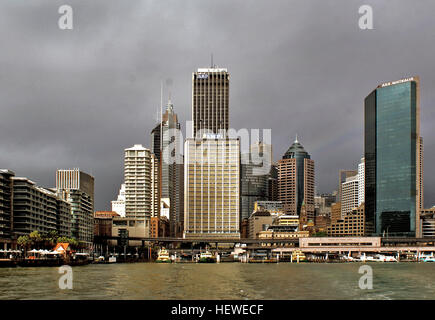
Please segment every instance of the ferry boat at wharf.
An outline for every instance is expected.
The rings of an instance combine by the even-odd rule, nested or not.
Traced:
[[[215,263],[216,261],[216,260],[210,252],[206,249],[206,251],[200,253],[200,256],[197,262],[200,263]]]
[[[171,263],[172,261],[169,255],[168,249],[167,251],[164,247],[159,250],[157,259],[156,260],[157,263]]]

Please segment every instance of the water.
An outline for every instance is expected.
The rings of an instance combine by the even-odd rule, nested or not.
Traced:
[[[37,268],[0,268],[0,299],[183,299],[357,299],[435,299],[435,264],[425,263],[373,263],[369,265],[373,268],[373,290],[361,290],[358,285],[361,275],[358,271],[361,264],[353,263],[321,264],[292,264],[288,263],[270,264],[250,264],[232,263],[210,264],[172,264],[137,263],[133,264],[98,264],[73,267],[73,290],[60,290],[58,284],[60,275],[57,267]]]

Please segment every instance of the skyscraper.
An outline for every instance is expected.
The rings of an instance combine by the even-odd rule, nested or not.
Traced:
[[[285,212],[291,215],[300,215],[302,205],[305,205],[307,219],[314,221],[314,213],[315,209],[314,202],[314,181],[315,177],[314,170],[314,162],[296,138],[296,139],[284,155],[282,159],[278,161],[278,193],[279,201],[283,201],[284,212]]]
[[[341,217],[344,218],[347,214],[351,213],[353,209],[358,207],[359,193],[359,185],[358,174],[347,178],[345,182],[342,183],[342,189],[341,187],[342,192],[341,201]]]
[[[184,237],[197,238],[240,238],[240,140],[228,138],[226,133],[229,127],[229,75],[226,69],[213,67],[205,69],[200,69],[192,74],[192,115],[193,125],[192,130],[193,138],[188,138],[185,143],[184,182],[185,197],[184,206]],[[208,135],[204,135],[207,131]]]
[[[342,196],[342,185],[346,180],[347,178],[355,176],[359,172],[356,170],[345,170],[341,169],[343,170],[339,170],[339,179],[338,192],[336,201],[339,202],[343,201],[342,200],[341,198]]]
[[[118,195],[116,200],[111,201],[112,212],[115,212],[119,214],[119,216],[124,217],[125,217],[125,184],[121,184],[121,187]]]
[[[61,169],[57,170],[56,175],[56,189],[61,190],[80,190],[84,192],[89,195],[94,202],[94,177],[86,173],[81,171],[77,168],[74,169]]]
[[[185,206],[184,237],[189,238],[240,238],[240,233],[240,162],[240,141],[236,139],[211,139],[197,140],[189,138],[185,144]]]
[[[56,171],[56,186],[57,194],[63,199],[70,203],[72,216],[71,223],[71,232],[73,237],[80,241],[83,241],[89,244],[93,242],[94,222],[93,216],[94,212],[94,177],[76,168],[74,169],[61,169]]]
[[[13,178],[15,173],[9,170],[5,169],[0,169],[0,248],[3,249],[3,245],[6,250],[7,243],[11,243],[11,239],[13,232]]]
[[[359,206],[363,203],[364,203],[365,183],[365,161],[363,157],[358,165],[358,206]]]
[[[137,144],[132,147],[125,149],[125,159],[124,163],[125,169],[124,173],[125,177],[125,212],[127,218],[135,218],[148,220],[146,223],[149,227],[149,219],[153,216],[158,215],[159,202],[156,196],[158,187],[157,179],[158,177],[158,167],[156,158],[149,149],[145,148],[141,144]]]
[[[365,173],[365,208],[366,222],[374,227],[375,234],[380,235],[384,234],[402,236],[421,236],[419,212],[422,205],[423,186],[422,181],[422,142],[420,132],[419,77],[413,77],[381,84],[366,97],[364,115],[365,120],[364,139]]]
[[[270,172],[268,180],[268,200],[271,201],[278,201],[278,167],[276,163],[272,163]]]
[[[214,66],[210,68],[200,68],[192,74],[192,103],[193,137],[196,137],[197,132],[202,129],[206,129],[217,134],[221,130],[227,131],[229,127],[229,74],[225,68],[218,68]]]
[[[253,212],[255,202],[261,200],[268,200],[269,196],[268,192],[269,182],[272,160],[272,146],[261,142],[258,142],[250,146],[250,152],[241,155],[242,160],[241,167],[241,221],[248,218]]]
[[[424,167],[424,154],[423,139],[424,138],[420,137],[419,142],[419,166],[418,170],[419,174],[419,187],[418,191],[419,199],[419,208],[422,209],[424,208],[424,182],[423,177]],[[420,232],[420,236],[421,234],[421,230],[419,230]]]
[[[151,135],[152,152],[155,154],[159,165],[159,183],[160,205],[161,211],[169,210],[170,234],[172,237],[181,236],[182,226],[184,218],[184,214],[183,173],[184,169],[183,164],[183,157],[180,151],[181,127],[176,112],[174,114],[173,105],[170,99],[169,99],[165,113],[162,116],[161,122],[152,130]]]

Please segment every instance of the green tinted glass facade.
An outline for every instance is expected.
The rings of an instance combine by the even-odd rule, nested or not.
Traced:
[[[415,236],[416,206],[416,154],[418,135],[416,117],[417,113],[416,92],[416,84],[412,81],[378,88],[365,99],[365,146],[366,178],[365,191],[366,221],[373,224],[376,235],[381,235],[385,232],[392,236]]]
[[[305,201],[305,178],[304,176],[305,172],[304,167],[305,159],[311,159],[311,156],[306,152],[304,147],[296,140],[290,147],[284,155],[282,159],[296,159],[297,187],[296,195],[297,199],[297,204],[296,202],[297,210],[297,215],[301,214],[302,203]]]

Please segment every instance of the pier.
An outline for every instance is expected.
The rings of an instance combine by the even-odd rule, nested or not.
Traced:
[[[370,237],[308,237],[289,239],[197,239],[171,238],[138,238],[130,237],[127,242],[130,249],[137,250],[146,248],[147,260],[153,262],[156,248],[163,247],[167,248],[171,256],[175,256],[177,262],[192,262],[199,253],[207,247],[222,262],[290,262],[292,254],[299,252],[307,256],[307,260],[311,262],[323,262],[338,261],[345,255],[352,257],[381,254],[398,257],[403,256],[409,256],[416,257],[408,260],[417,261],[420,255],[435,253],[435,238],[392,238]],[[114,236],[103,239],[107,244],[112,242],[112,246],[108,245],[107,250],[120,253],[126,250],[116,245],[119,237]]]

